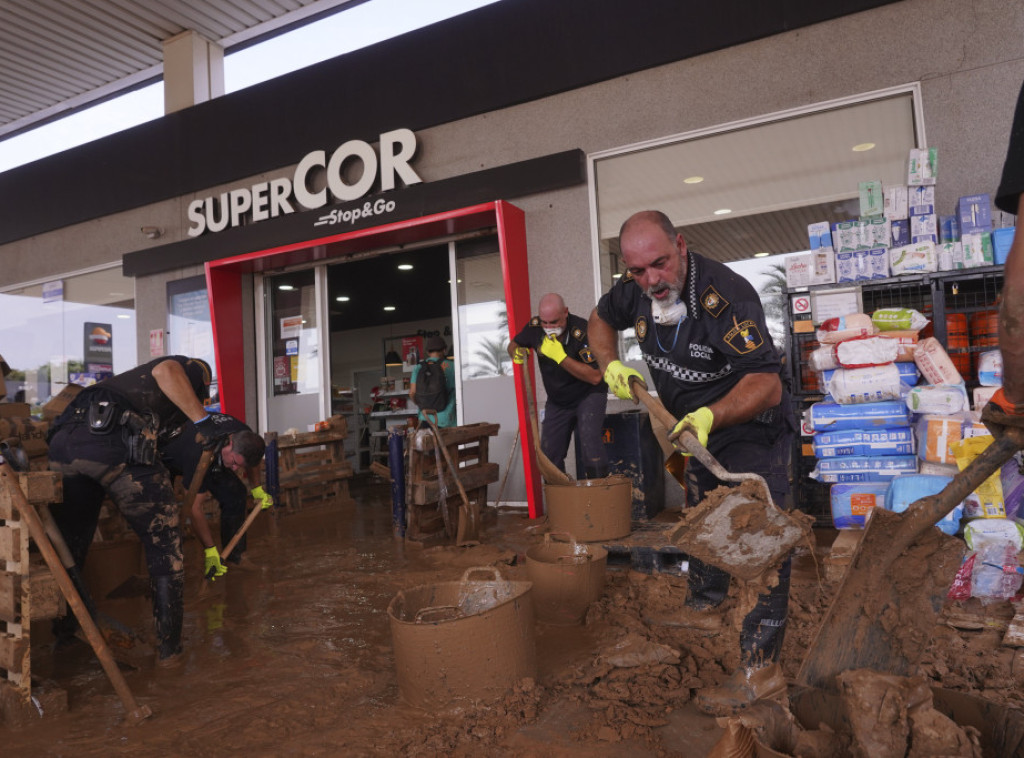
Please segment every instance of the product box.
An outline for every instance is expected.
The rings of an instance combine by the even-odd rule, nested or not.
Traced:
[[[883,212],[885,220],[906,220],[908,217],[908,188],[903,185],[892,185],[894,186],[885,187],[883,193]]]
[[[835,254],[835,263],[836,281],[839,283],[858,281],[855,256],[855,251],[842,251]]]
[[[998,265],[1005,264],[1008,254],[1013,242],[1015,229],[1014,227],[996,229],[991,232],[991,236],[993,252],[993,262]]]
[[[812,441],[815,457],[822,458],[845,456],[867,456],[912,455],[916,453],[914,432],[910,427],[896,427],[875,429],[854,429],[843,431],[818,433]]]
[[[889,254],[889,249],[886,247],[879,247],[867,251],[868,261],[867,267],[869,279],[882,279],[890,277]]]
[[[861,240],[863,246],[869,249],[889,246],[891,233],[889,222],[884,219],[880,218],[867,219],[860,222]]]
[[[957,204],[957,213],[958,223],[961,235],[988,232],[992,230],[990,197],[987,193],[983,193],[961,197]]]
[[[917,436],[918,454],[921,460],[936,463],[947,464],[956,463],[956,458],[952,446],[960,443],[962,439],[962,422],[960,418],[953,416],[931,415],[924,415],[914,424]]]
[[[889,247],[897,247],[910,244],[911,240],[910,233],[910,224],[909,219],[890,220],[890,232]]]
[[[838,222],[833,225],[832,234],[833,248],[836,253],[856,251],[864,247],[861,237],[861,230],[857,222],[853,221],[847,221],[843,222]]]
[[[935,211],[935,186],[916,186],[909,189],[908,194],[908,206],[909,216],[933,214]]]
[[[938,270],[938,262],[934,242],[926,241],[889,249],[889,265],[892,276],[896,276],[905,274],[934,272]]]
[[[826,221],[808,224],[809,249],[813,251],[825,248],[833,249],[829,223]]]
[[[804,254],[794,255],[786,257],[784,263],[787,288],[792,289],[803,288],[809,286],[811,282],[811,269],[812,263],[811,254],[805,252]]]
[[[958,241],[961,235],[957,218],[955,215],[944,215],[939,217],[939,225],[940,241],[947,242]]]
[[[980,232],[982,233],[966,233],[962,236],[961,243],[964,260],[964,268],[970,268],[992,265],[994,260],[990,233]]]
[[[939,271],[947,271],[965,268],[963,248],[961,241],[943,242],[936,247],[937,262]]]
[[[835,283],[836,279],[835,262],[835,254],[830,247],[825,247],[811,252],[810,283],[814,285]]]
[[[913,149],[909,150],[908,169],[908,185],[915,186],[936,184],[937,172],[937,148],[927,148],[925,149]]]
[[[936,214],[927,214],[923,215],[912,215],[910,219],[910,225],[911,243],[929,241],[934,243],[938,243],[938,223]]]
[[[881,181],[877,180],[859,182],[860,217],[863,219],[868,219],[882,216],[884,211],[883,190]]]

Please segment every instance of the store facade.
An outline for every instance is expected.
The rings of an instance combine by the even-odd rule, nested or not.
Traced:
[[[673,205],[683,176],[658,177],[651,167],[601,173],[617,157],[768,125],[780,128],[804,116],[903,97],[910,122],[903,139],[940,148],[942,174],[935,203],[951,208],[959,195],[995,191],[1017,92],[1024,78],[1024,10],[1016,0],[929,0],[769,3],[737,2],[731,12],[664,3],[504,1],[450,21],[219,99],[0,176],[4,207],[0,231],[0,292],[9,311],[23,298],[42,301],[44,285],[111,272],[134,290],[110,303],[126,302],[135,333],[113,334],[113,370],[123,370],[117,347],[132,340],[135,363],[179,346],[171,296],[206,289],[223,406],[262,429],[302,428],[331,412],[335,372],[385,371],[380,335],[361,364],[336,368],[350,343],[332,345],[328,267],[345,262],[443,247],[447,263],[449,316],[427,326],[448,329],[459,373],[460,422],[498,421],[503,433],[492,445],[492,459],[504,464],[519,426],[528,434],[521,385],[502,369],[477,374],[472,334],[490,335],[495,326],[477,324],[471,304],[501,301],[510,331],[521,327],[544,292],[559,291],[573,312],[586,316],[614,274],[614,231],[628,214],[643,207]],[[272,282],[292,272],[305,272],[308,296],[297,312],[275,313]],[[275,394],[275,339],[283,344],[290,380],[294,358],[305,358],[303,391]],[[527,457],[509,480],[511,499],[538,503],[539,483]],[[290,356],[282,318],[311,316],[319,320]],[[84,334],[65,297],[62,307],[70,338],[47,350],[56,358]],[[808,196],[788,199],[785,208],[837,200],[807,177]],[[5,343],[32,326],[11,317],[0,329],[0,353],[11,359]],[[416,324],[389,320],[387,337],[417,330]],[[491,284],[475,294],[460,272]],[[708,223],[702,212],[693,211],[679,225]],[[779,150],[770,140],[760,146],[762,156]],[[113,323],[120,312],[87,322]]]

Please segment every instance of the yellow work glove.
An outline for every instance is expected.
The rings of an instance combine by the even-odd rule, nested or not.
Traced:
[[[707,406],[701,407],[684,417],[673,429],[669,437],[673,441],[678,439],[684,430],[689,428],[702,446],[706,447],[709,435],[714,422],[713,412]],[[681,451],[685,455],[691,455],[685,451]]]
[[[567,356],[566,352],[562,344],[555,335],[550,335],[543,338],[540,348],[541,354],[552,360],[559,365]]]
[[[259,486],[251,490],[251,495],[256,503],[261,505],[262,511],[271,508],[274,504],[273,496],[266,492],[262,486]]]
[[[608,364],[604,374],[604,379],[613,393],[621,399],[637,402],[630,387],[630,380],[633,376],[642,383],[646,384],[641,374],[637,371],[627,367],[619,361],[615,360]]]
[[[513,363],[517,365],[523,365],[529,356],[529,349],[522,347],[516,347],[513,352]]]
[[[204,576],[208,579],[214,580],[218,577],[222,576],[227,573],[227,567],[222,564],[220,557],[219,552],[215,545],[204,549]]]

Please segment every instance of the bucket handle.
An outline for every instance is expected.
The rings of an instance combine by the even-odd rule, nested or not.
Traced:
[[[464,584],[468,582],[471,575],[478,572],[489,573],[493,581],[500,581],[504,580],[496,566],[478,566],[466,569],[462,576],[461,581]]]
[[[442,621],[458,619],[464,616],[459,606],[447,605],[441,606],[430,606],[419,609],[415,615],[414,619],[414,623],[428,623],[432,621]],[[426,618],[432,614],[437,614],[439,618]]]
[[[549,532],[545,534],[545,545],[550,545],[552,535],[558,535],[564,537],[571,544],[572,550],[572,557],[586,556],[590,557],[590,552],[588,547],[584,546],[584,550],[580,551],[576,538],[570,532]],[[560,556],[559,559],[563,558],[571,556]]]

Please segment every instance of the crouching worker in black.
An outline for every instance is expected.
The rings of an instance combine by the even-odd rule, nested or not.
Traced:
[[[209,448],[216,452],[197,492],[190,514],[194,531],[204,549],[204,577],[214,579],[227,573],[227,568],[222,562],[205,516],[205,505],[212,496],[219,503],[221,511],[220,526],[221,547],[226,546],[242,526],[246,518],[247,500],[250,494],[266,510],[274,504],[273,498],[260,486],[250,489],[248,482],[255,481],[255,472],[265,452],[265,441],[241,421],[225,414],[217,414],[216,434],[212,445],[196,434],[193,424],[183,424],[160,440],[161,458],[172,474],[182,476],[182,486],[190,488],[204,449]],[[246,546],[244,534],[226,560],[231,564],[239,565]]]
[[[83,566],[94,535],[104,495],[110,498],[139,537],[144,550],[152,587],[158,663],[167,666],[182,652],[183,594],[184,577],[179,522],[180,507],[174,493],[170,473],[160,458],[156,442],[161,431],[208,418],[202,402],[208,397],[211,375],[208,363],[182,356],[162,357],[84,389],[54,422],[49,439],[49,469],[62,474],[63,502],[52,506],[51,512],[78,566]],[[196,425],[197,432],[212,440],[209,420]]]

